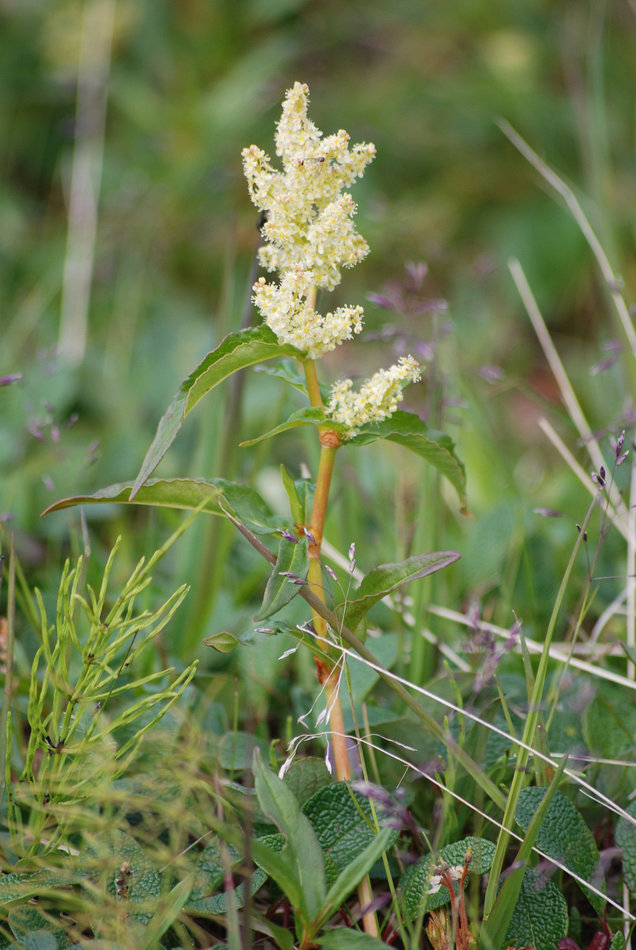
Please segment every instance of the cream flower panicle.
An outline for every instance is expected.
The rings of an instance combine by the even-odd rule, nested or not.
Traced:
[[[356,232],[353,220],[357,205],[345,190],[360,176],[376,153],[373,144],[358,144],[349,149],[349,135],[343,130],[325,138],[307,115],[309,89],[298,82],[287,92],[276,134],[276,153],[283,161],[283,172],[275,170],[268,155],[255,145],[243,150],[243,163],[251,200],[267,216],[261,232],[267,243],[259,249],[259,261],[269,272],[279,271],[280,284],[268,283],[262,277],[254,286],[254,301],[265,321],[283,342],[292,342],[313,360],[362,330],[362,307],[343,307],[324,316],[314,311],[308,302],[315,288],[333,289],[341,281],[341,268],[353,266],[365,257],[369,249],[365,240]]]
[[[331,350],[346,339],[350,339],[362,329],[362,307],[341,307],[323,316],[311,308],[307,301],[307,295],[314,282],[313,272],[296,269],[287,271],[283,276],[279,286],[266,282],[265,278],[260,278],[254,285],[254,302],[280,341],[291,344],[308,355],[310,359],[314,359]]]
[[[359,306],[343,306],[323,316],[312,307],[316,288],[334,289],[340,281],[342,267],[352,267],[366,256],[370,248],[354,227],[355,203],[347,190],[361,175],[376,153],[373,144],[349,145],[349,135],[343,129],[326,138],[308,117],[309,89],[298,81],[286,94],[275,138],[277,156],[282,159],[283,171],[277,171],[266,153],[254,145],[242,150],[243,164],[252,202],[266,214],[261,233],[267,243],[259,249],[259,261],[269,272],[279,271],[279,283],[269,282],[262,276],[253,286],[253,300],[263,318],[281,342],[291,344],[314,360],[362,331],[363,308]],[[420,378],[419,365],[409,355],[390,368],[380,370],[355,393],[350,379],[334,385],[326,414],[346,426],[351,439],[362,425],[390,417],[402,399],[402,387]]]
[[[351,438],[356,435],[361,427],[369,423],[378,422],[390,417],[395,411],[403,398],[403,388],[409,383],[420,380],[420,366],[412,356],[400,358],[399,362],[387,369],[380,369],[355,393],[351,379],[341,380],[332,387],[330,399],[326,408],[327,415],[333,420],[346,426],[348,431],[345,438]]]

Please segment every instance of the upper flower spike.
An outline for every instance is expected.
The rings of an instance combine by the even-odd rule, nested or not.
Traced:
[[[259,250],[260,263],[269,271],[280,271],[281,286],[260,280],[255,287],[254,301],[268,324],[283,342],[292,342],[312,358],[318,357],[362,329],[362,307],[346,307],[324,317],[316,313],[311,304],[313,288],[333,289],[341,279],[340,268],[353,266],[368,253],[368,244],[356,231],[352,220],[357,205],[345,190],[360,176],[376,153],[373,144],[358,144],[349,149],[349,137],[345,130],[324,138],[307,115],[309,89],[298,81],[286,94],[276,134],[276,152],[283,162],[283,172],[276,171],[266,153],[254,145],[242,151],[244,170],[252,200],[267,216],[261,232],[268,243]]]

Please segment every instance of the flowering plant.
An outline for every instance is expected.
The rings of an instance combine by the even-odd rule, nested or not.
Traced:
[[[465,508],[465,474],[448,435],[430,430],[416,414],[399,410],[405,386],[420,379],[420,368],[411,355],[377,372],[356,391],[350,378],[335,383],[324,403],[315,360],[362,332],[363,307],[347,305],[321,315],[316,308],[317,291],[332,291],[340,281],[342,269],[356,265],[368,252],[368,245],[354,228],[355,203],[346,189],[361,175],[376,153],[372,144],[349,145],[349,135],[342,130],[325,138],[307,116],[308,87],[298,82],[286,94],[276,136],[276,150],[284,169],[277,172],[265,152],[253,145],[243,151],[244,168],[252,200],[265,216],[261,232],[265,242],[257,254],[263,268],[278,275],[278,281],[260,277],[253,286],[253,300],[264,323],[229,334],[209,353],[180,386],[162,419],[134,484],[115,485],[89,496],[76,496],[57,503],[52,510],[84,503],[120,502],[179,507],[219,514],[229,518],[273,567],[256,620],[262,623],[300,593],[312,608],[311,626],[289,631],[305,642],[310,635],[318,677],[325,696],[336,775],[341,781],[352,778],[339,687],[343,662],[342,637],[363,656],[373,659],[355,633],[373,605],[405,583],[441,569],[459,558],[454,550],[415,555],[399,563],[379,565],[367,574],[358,588],[333,612],[326,607],[321,562],[322,537],[336,452],[342,445],[357,446],[383,439],[401,444],[435,466],[457,490],[461,507]],[[292,518],[271,514],[258,493],[221,478],[206,480],[149,478],[176,437],[185,417],[203,397],[231,374],[263,361],[294,357],[303,369],[309,405],[255,441],[298,426],[316,426],[321,449],[313,494],[282,470]],[[205,642],[225,651],[238,642],[226,633]],[[422,711],[431,730],[441,741],[450,741],[436,722]],[[369,909],[363,916],[366,931],[377,935],[374,912]],[[370,887],[363,882],[358,893],[363,907],[371,905]],[[276,555],[263,543],[263,536],[277,539]]]

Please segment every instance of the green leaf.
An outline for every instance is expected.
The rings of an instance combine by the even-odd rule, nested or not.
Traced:
[[[630,703],[624,701],[620,696],[612,697],[599,693],[586,708],[583,717],[583,732],[590,751],[606,758],[621,758],[632,752],[636,731],[636,708]]]
[[[425,855],[407,869],[400,880],[400,887],[402,894],[402,904],[405,916],[412,921],[419,915],[442,906],[450,901],[450,894],[447,888],[443,886],[435,893],[428,893],[431,886],[431,877],[436,873],[435,869],[441,862],[452,866],[462,866],[469,847],[471,852],[471,861],[469,865],[469,872],[483,874],[490,869],[495,851],[495,845],[486,839],[470,836],[446,846],[437,854]]]
[[[384,439],[397,443],[419,455],[436,468],[443,476],[447,478],[457,491],[460,501],[462,514],[467,512],[466,481],[464,464],[456,457],[454,442],[448,435],[431,429],[414,413],[398,410],[388,419],[362,429],[355,437],[348,441],[347,445],[366,445],[378,439]]]
[[[504,945],[505,940],[520,893],[525,873],[538,833],[560,783],[566,765],[567,757],[563,756],[543,796],[530,821],[509,873],[505,878],[496,896],[492,909],[483,923],[480,931],[479,950],[497,950]],[[507,849],[509,836],[503,837],[500,831],[493,864],[497,861],[497,855],[503,843]]]
[[[546,854],[557,860],[572,872],[601,890],[604,885],[600,856],[592,834],[581,815],[572,803],[561,792],[556,791],[542,822],[535,841],[536,847]],[[532,818],[547,790],[542,787],[528,787],[521,792],[514,818],[524,831],[529,827]],[[603,913],[604,899],[584,888],[584,892],[598,913]]]
[[[306,407],[296,411],[284,422],[276,426],[267,432],[255,438],[240,443],[241,447],[251,446],[259,443],[287,430],[303,426],[312,425],[317,426],[328,422],[330,428],[337,432],[342,433],[346,432],[346,427],[327,419],[323,410],[317,407]]]
[[[359,856],[377,837],[372,807],[368,798],[354,791],[348,782],[334,782],[322,788],[305,804],[303,811],[310,821],[324,854],[326,882],[329,887],[335,882],[339,874]],[[391,843],[397,839],[397,831],[392,828]]]
[[[301,807],[321,788],[330,784],[333,780],[323,759],[309,757],[295,760],[285,774],[283,781],[292,791]]]
[[[78,883],[78,875],[58,869],[51,870],[43,869],[33,872],[15,873],[15,872],[0,876],[0,907],[15,901],[23,901],[35,896],[40,896],[45,892],[65,885]]]
[[[219,489],[213,481],[186,479],[155,479],[148,482],[137,494],[134,503],[159,507],[181,508],[193,510],[198,508],[209,513],[223,515],[218,503]],[[111,485],[92,494],[72,496],[61,500],[48,507],[42,515],[74,506],[87,504],[130,503],[132,482]]]
[[[161,874],[146,853],[133,837],[117,829],[101,834],[94,845],[84,847],[79,858],[79,866],[94,881],[97,886],[107,890],[111,895],[116,896],[116,880],[119,876],[123,865],[127,863],[129,874],[129,884],[128,901],[131,910],[130,917],[145,925],[153,918],[161,891]],[[97,931],[101,931],[99,914],[104,912],[98,905],[92,905],[94,913],[92,926]]]
[[[552,882],[531,869],[526,869],[520,891],[507,934],[505,945],[515,947],[526,947],[531,946],[536,950],[554,950],[559,940],[567,935],[568,925],[567,904],[558,887]]]
[[[613,935],[610,942],[609,946],[609,950],[625,950],[626,943],[624,935],[622,931],[616,931]]]
[[[222,914],[226,912],[227,895],[222,891],[224,871],[221,850],[222,845],[218,839],[211,839],[198,857],[194,870],[195,877],[185,907],[186,912],[193,914]],[[258,867],[251,876],[249,882],[249,893],[254,894],[267,878],[266,873]],[[236,886],[235,893],[236,904],[240,909],[245,903],[247,881]],[[233,846],[227,845],[232,863],[236,864],[241,862],[241,855]]]
[[[380,830],[371,842],[345,866],[329,889],[320,918],[321,924],[331,917],[380,857],[396,840],[397,834],[394,829],[386,827]]]
[[[301,811],[293,792],[264,764],[257,749],[254,756],[254,772],[256,793],[261,809],[277,826],[287,839],[287,844],[280,858],[288,857],[288,865],[295,879],[296,907],[307,925],[318,915],[324,903],[326,891],[323,855],[318,840],[309,820]],[[287,887],[271,872],[284,891]],[[293,896],[286,891],[291,901]]]
[[[367,934],[353,929],[340,928],[329,932],[321,937],[318,941],[318,945],[325,950],[386,950],[386,944],[378,939]]]
[[[282,950],[294,950],[295,943],[293,933],[288,929],[278,925],[267,919],[253,908],[251,909],[251,922],[253,929],[267,936]]]
[[[286,846],[279,851],[274,849],[271,839],[275,839],[275,836],[265,836],[264,838],[254,839],[251,846],[253,860],[263,871],[277,883],[294,909],[296,913],[305,923],[309,923],[308,913],[301,881],[298,879],[295,854]]]
[[[141,469],[133,486],[132,497],[136,495],[155,469],[176,437],[187,415],[201,399],[219,383],[233,373],[254,364],[280,356],[296,356],[303,359],[303,354],[292,346],[280,344],[275,335],[265,324],[257,328],[252,328],[232,333],[225,337],[217,347],[209,353],[181,385],[159,423],[155,437],[144,459]]]
[[[9,911],[7,921],[17,942],[10,945],[29,950],[62,950],[74,944],[63,930],[55,926],[52,917],[48,918],[33,906],[24,905]]]
[[[227,654],[233,651],[239,645],[240,640],[228,631],[223,631],[204,638],[203,643],[207,646],[211,647],[221,654]]]
[[[273,512],[269,505],[258,492],[247,486],[221,478],[217,478],[212,480],[222,495],[222,500],[225,508],[230,508],[232,512],[242,524],[246,525],[256,534],[271,534],[279,532],[283,529],[290,530],[293,526],[290,518],[281,516]]]
[[[143,942],[142,947],[146,950],[152,950],[159,945],[158,941],[173,924],[183,908],[191,891],[193,882],[193,876],[189,875],[180,881],[164,896],[160,900],[157,908],[143,935]]]
[[[254,754],[257,747],[262,752],[267,752],[267,745],[264,740],[250,733],[236,730],[226,732],[221,738],[217,752],[220,767],[228,771],[236,770],[241,771],[248,769],[251,765]]]
[[[380,565],[369,572],[363,579],[359,587],[355,592],[355,597],[344,604],[343,622],[353,632],[368,611],[380,600],[406,583],[433,573],[459,560],[460,554],[454,551],[442,551],[412,556],[400,562]]]
[[[307,550],[308,544],[308,538],[304,537],[298,541],[294,542],[282,537],[279,543],[277,559],[266,585],[262,604],[260,609],[254,618],[254,622],[259,622],[271,616],[277,612],[298,595],[300,588],[294,578],[304,581],[307,576],[309,561]],[[296,577],[287,576],[288,574]]]
[[[295,525],[300,525],[305,524],[305,515],[297,487],[295,482],[288,473],[284,465],[281,462],[281,475],[284,487],[288,497],[291,515]]]
[[[289,501],[291,514],[294,525],[305,525],[309,522],[315,487],[313,483],[306,478],[293,480],[281,463],[281,471],[283,482]]]
[[[627,884],[632,893],[636,893],[636,825],[626,819],[621,817],[618,821],[616,827],[616,841],[623,852],[623,873]],[[636,801],[633,801],[626,810],[633,818],[636,818]]]
[[[145,484],[131,501],[131,483],[114,484],[89,495],[79,495],[60,500],[45,510],[43,514],[79,505],[112,503],[135,504],[192,510],[224,516],[225,512],[220,503],[253,531],[260,534],[273,534],[284,528],[289,529],[292,525],[290,519],[275,515],[262,497],[252,488],[220,478],[209,480],[176,478],[172,479],[152,479]]]

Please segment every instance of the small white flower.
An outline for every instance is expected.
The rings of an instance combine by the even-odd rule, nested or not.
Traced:
[[[369,423],[381,421],[390,417],[395,411],[403,398],[403,387],[409,383],[417,381],[420,377],[419,364],[412,356],[400,358],[399,362],[388,369],[380,369],[362,386],[359,392],[353,391],[353,384],[349,378],[335,384],[332,388],[330,401],[327,406],[327,413],[330,418],[346,426],[349,431],[345,438],[351,438],[357,434],[359,428]]]
[[[433,894],[437,893],[440,889],[442,885],[442,879],[440,875],[431,875],[429,878],[429,887],[425,893],[428,894]]]

